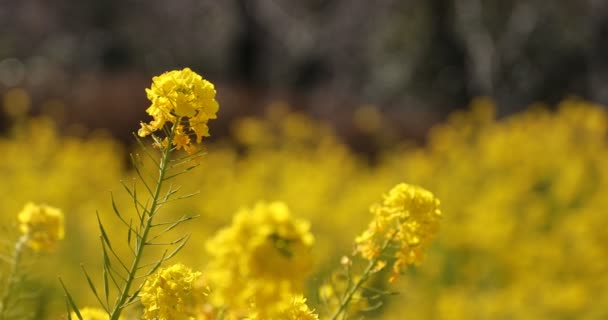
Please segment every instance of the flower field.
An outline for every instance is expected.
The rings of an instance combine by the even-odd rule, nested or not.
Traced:
[[[388,143],[373,162],[352,150],[325,124],[278,104],[268,107],[265,117],[239,119],[233,124],[231,136],[219,137],[213,133],[212,119],[223,116],[212,84],[187,69],[155,77],[147,94],[152,104],[141,124],[132,124],[139,145],[130,150],[104,133],[80,137],[61,134],[50,117],[28,117],[17,108],[7,108],[11,121],[9,130],[0,139],[0,172],[2,247],[0,319],[537,319],[608,319],[608,155],[608,115],[604,107],[573,98],[553,107],[533,106],[518,114],[497,118],[492,102],[482,97],[431,130],[422,146],[399,140]]]

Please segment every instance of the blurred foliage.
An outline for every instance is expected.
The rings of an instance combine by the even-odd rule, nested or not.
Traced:
[[[422,137],[426,129],[454,109],[468,104],[472,98],[482,95],[492,97],[500,107],[499,114],[509,114],[530,103],[542,101],[552,105],[572,94],[599,103],[608,104],[608,48],[607,44],[608,10],[606,2],[589,0],[547,3],[539,0],[495,1],[473,0],[428,0],[355,2],[345,0],[269,1],[235,1],[185,0],[168,3],[164,1],[78,1],[64,0],[51,2],[25,0],[1,3],[0,11],[0,90],[23,85],[31,92],[33,102],[59,98],[66,103],[65,120],[95,127],[108,127],[119,137],[129,137],[131,122],[141,119],[136,110],[143,110],[145,101],[141,90],[151,75],[188,65],[204,74],[218,86],[223,107],[222,123],[227,124],[235,115],[260,114],[258,108],[277,98],[284,99],[336,124],[340,134],[354,140],[351,123],[345,122],[359,103],[373,103],[388,114],[402,135]],[[124,116],[118,119],[106,111],[120,109]]]
[[[200,167],[178,180],[185,193],[201,190],[199,196],[168,205],[165,210],[177,219],[185,214],[201,214],[201,218],[178,230],[193,232],[189,243],[176,259],[204,273],[209,259],[203,247],[214,232],[230,224],[233,214],[260,201],[285,201],[294,216],[309,220],[315,240],[313,251],[316,261],[307,296],[311,304],[320,309],[315,289],[337,266],[342,255],[351,253],[354,239],[371,219],[368,209],[390,187],[402,181],[418,184],[433,192],[440,199],[444,217],[438,237],[421,266],[406,273],[398,285],[399,294],[373,313],[383,319],[469,319],[473,318],[560,319],[606,319],[608,302],[608,239],[605,231],[608,182],[607,112],[599,106],[580,100],[565,100],[551,112],[547,106],[535,105],[527,111],[497,120],[494,104],[486,98],[476,100],[468,111],[455,113],[429,133],[427,145],[418,147],[408,142],[381,137],[386,120],[373,116],[364,128],[375,128],[380,149],[374,162],[360,156],[338,139],[330,127],[280,104],[268,107],[265,117],[246,117],[232,125],[232,139],[219,139],[209,144]],[[101,269],[100,248],[95,211],[99,211],[109,233],[119,230],[109,202],[111,189],[120,207],[129,208],[129,198],[121,192],[120,180],[131,181],[134,174],[125,165],[125,149],[103,133],[80,137],[59,135],[53,122],[47,118],[27,118],[20,108],[11,108],[12,130],[0,140],[4,158],[0,163],[1,191],[4,196],[1,224],[14,227],[16,214],[27,201],[44,202],[62,209],[66,218],[66,238],[54,256],[45,256],[45,268],[31,268],[36,278],[57,288],[44,296],[49,318],[63,311],[62,297],[55,280],[59,272],[82,305],[95,303],[78,265],[83,262],[94,275]],[[22,102],[19,92],[11,96]]]

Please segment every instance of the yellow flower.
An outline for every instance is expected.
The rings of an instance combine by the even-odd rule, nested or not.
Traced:
[[[64,216],[60,209],[45,205],[36,205],[30,202],[26,204],[22,211],[18,214],[19,228],[22,233],[27,239],[27,243],[30,248],[35,251],[52,251],[55,247],[57,241],[64,238]]]
[[[293,295],[284,300],[277,303],[277,308],[265,315],[261,315],[258,313],[254,313],[246,317],[245,320],[268,320],[272,319],[289,320],[317,320],[319,319],[318,315],[314,313],[314,311],[310,309],[306,303],[306,299],[301,295]]]
[[[281,202],[266,203],[260,202],[251,209],[242,209],[234,216],[232,225],[222,230],[213,238],[208,241],[206,248],[212,258],[208,266],[207,274],[214,290],[214,305],[226,306],[234,310],[248,309],[252,305],[263,315],[265,310],[293,292],[300,292],[303,288],[304,281],[312,267],[311,249],[314,239],[309,230],[308,222],[294,218],[285,204]]]
[[[299,295],[293,297],[290,303],[285,306],[281,313],[281,316],[277,319],[294,320],[318,320],[318,316],[311,310],[309,308],[304,297]]]
[[[152,88],[146,89],[147,97],[153,104],[145,111],[154,118],[150,123],[142,123],[137,135],[143,137],[148,136],[164,127],[166,123],[179,124],[174,133],[173,144],[178,149],[182,148],[191,153],[195,151],[191,145],[190,134],[196,135],[196,143],[201,143],[203,138],[209,135],[207,123],[209,119],[215,119],[219,106],[215,98],[216,91],[213,84],[188,68],[181,70],[174,70],[153,78]]]
[[[184,133],[184,129],[183,125],[178,125],[176,128],[175,135],[173,141],[173,143],[178,150],[182,148],[188,148],[188,147],[191,143],[190,137],[186,134]]]
[[[201,272],[194,272],[189,268],[181,264],[176,264],[160,270],[156,273],[148,278],[139,295],[144,309],[143,319],[159,320],[190,319],[199,312],[196,310],[202,306],[208,293],[208,289],[200,285]]]
[[[428,246],[438,231],[441,214],[439,207],[439,201],[431,192],[419,187],[401,183],[389,191],[381,204],[373,205],[370,210],[374,217],[367,230],[355,240],[356,244],[356,252],[366,259],[370,260],[378,258],[382,253],[385,243],[389,243],[387,248],[394,249],[394,255],[393,274],[390,280],[394,281],[403,268],[410,264],[416,264],[421,262],[423,258],[423,252]],[[380,265],[387,262],[379,260]]]
[[[79,310],[80,314],[81,315],[83,320],[109,320],[109,317],[107,312],[101,309],[85,307]],[[74,319],[78,319],[78,318],[75,312],[71,312],[71,318]],[[119,319],[124,320],[124,317],[121,316]]]

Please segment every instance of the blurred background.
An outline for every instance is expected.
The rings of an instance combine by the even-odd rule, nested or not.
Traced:
[[[369,1],[323,0],[292,1],[202,0],[159,1],[155,0],[57,1],[24,0],[1,2],[0,7],[0,88],[2,93],[12,88],[25,88],[32,114],[49,113],[62,125],[80,123],[89,128],[108,128],[118,137],[127,140],[148,105],[143,88],[148,87],[152,76],[168,70],[189,66],[216,84],[222,109],[220,118],[212,131],[220,135],[235,117],[260,114],[271,101],[284,101],[296,109],[332,122],[342,136],[354,143],[358,137],[352,120],[360,107],[372,105],[383,114],[399,136],[422,138],[429,127],[455,109],[466,107],[474,96],[489,96],[496,102],[499,115],[509,114],[536,102],[555,103],[571,95],[606,104],[608,99],[608,2],[595,0],[549,2],[537,0],[515,1],[449,0]],[[6,128],[7,117],[2,114],[2,127]]]

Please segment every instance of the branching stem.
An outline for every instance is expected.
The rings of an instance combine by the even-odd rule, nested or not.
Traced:
[[[373,272],[383,253],[389,246],[391,242],[392,237],[391,237],[385,241],[380,249],[380,253],[370,261],[364,270],[363,273],[356,283],[349,289],[342,299],[339,307],[331,317],[330,320],[337,320],[340,315],[345,311],[354,296],[361,287],[369,278]]]
[[[166,181],[165,176],[168,170],[170,157],[173,150],[172,145],[172,141],[177,124],[173,124],[168,139],[167,147],[163,149],[159,165],[159,171],[150,206],[143,227],[143,231],[138,239],[137,237],[135,254],[125,282],[117,296],[116,301],[110,315],[110,320],[118,320],[123,309],[130,297],[130,290],[137,277],[137,273],[143,255],[144,249],[147,245],[149,233],[153,225],[153,219],[161,201],[161,194],[163,182]],[[146,215],[145,209],[142,215]]]

